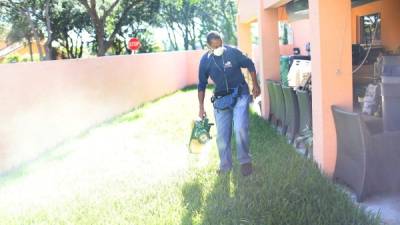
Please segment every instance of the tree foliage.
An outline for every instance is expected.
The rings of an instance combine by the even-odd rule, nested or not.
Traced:
[[[121,30],[132,28],[131,23],[137,23],[146,22],[151,23],[156,13],[158,13],[159,5],[159,0],[93,0],[76,0],[83,5],[90,18],[95,35],[95,49],[98,56],[104,56],[108,50],[114,43],[118,34],[125,33]]]
[[[236,2],[233,0],[216,0],[212,1],[208,0],[162,0],[161,4],[160,23],[167,30],[171,48],[177,50],[181,48],[179,45],[179,38],[183,39],[183,48],[186,50],[191,49],[204,48],[205,44],[205,37],[208,32],[214,30],[221,32],[224,37],[225,43],[236,45],[237,41],[236,34],[236,13],[237,15]]]
[[[86,53],[102,56],[110,54],[131,54],[126,42],[132,37],[139,37],[142,45],[138,52],[151,52],[159,50],[155,41],[158,37],[154,37],[153,29],[162,29],[168,36],[168,46],[165,50],[197,49],[206,47],[205,36],[210,30],[217,30],[223,34],[225,43],[235,45],[237,41],[236,36],[236,0],[99,0],[0,0],[0,33],[8,32],[4,37],[9,43],[20,42],[28,45],[33,59],[32,50],[32,45],[36,45],[41,60],[49,60],[59,58],[80,58]],[[8,29],[5,29],[3,24],[7,24]]]

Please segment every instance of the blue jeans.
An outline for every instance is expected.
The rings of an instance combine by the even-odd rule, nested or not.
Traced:
[[[248,95],[241,95],[237,100],[237,102],[233,109],[224,110],[220,110],[214,109],[214,112],[217,130],[217,145],[219,153],[220,161],[220,171],[229,171],[232,167],[231,139],[232,135],[232,127],[233,125],[236,140],[237,152],[237,158],[240,164],[243,164],[251,162],[251,158],[249,152],[249,104],[251,100],[251,96],[247,94]]]

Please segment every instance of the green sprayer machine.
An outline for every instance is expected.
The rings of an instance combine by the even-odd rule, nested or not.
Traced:
[[[211,126],[215,125],[213,123],[209,123],[209,119],[206,117],[201,118],[203,119],[198,119],[193,122],[192,126],[192,130],[189,142],[188,149],[189,147],[189,152],[192,153],[198,154],[202,152],[203,147],[211,138],[210,132]]]

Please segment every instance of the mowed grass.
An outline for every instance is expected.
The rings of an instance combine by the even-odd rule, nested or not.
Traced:
[[[219,177],[215,172],[218,167],[218,156],[214,138],[203,155],[190,155],[186,146],[189,140],[191,122],[197,115],[197,90],[188,88],[155,101],[114,119],[90,131],[62,146],[49,152],[40,159],[0,178],[0,225],[47,224],[83,225],[90,224],[119,225],[128,224],[141,225],[164,224],[176,225],[181,224],[208,224],[212,225],[225,224],[266,224],[270,225],[291,224],[345,225],[350,224],[368,225],[379,224],[379,218],[354,205],[344,192],[321,174],[315,164],[299,155],[262,119],[252,113],[250,126],[251,148],[255,172],[250,177],[242,177],[236,159],[233,171],[229,174]],[[213,122],[213,117],[211,107],[207,100],[207,112]],[[212,133],[215,138],[215,127]]]

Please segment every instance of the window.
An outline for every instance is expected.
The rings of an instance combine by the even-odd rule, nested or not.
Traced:
[[[279,37],[279,41],[280,45],[292,45],[293,43],[293,32],[290,23],[289,23],[286,21],[279,21],[278,24]]]
[[[379,44],[381,41],[381,18],[380,13],[376,13],[374,14],[366,15],[360,17],[360,44]]]
[[[252,44],[255,45],[259,45],[259,31],[258,26],[259,26],[258,22],[255,22],[251,23],[251,28]]]

